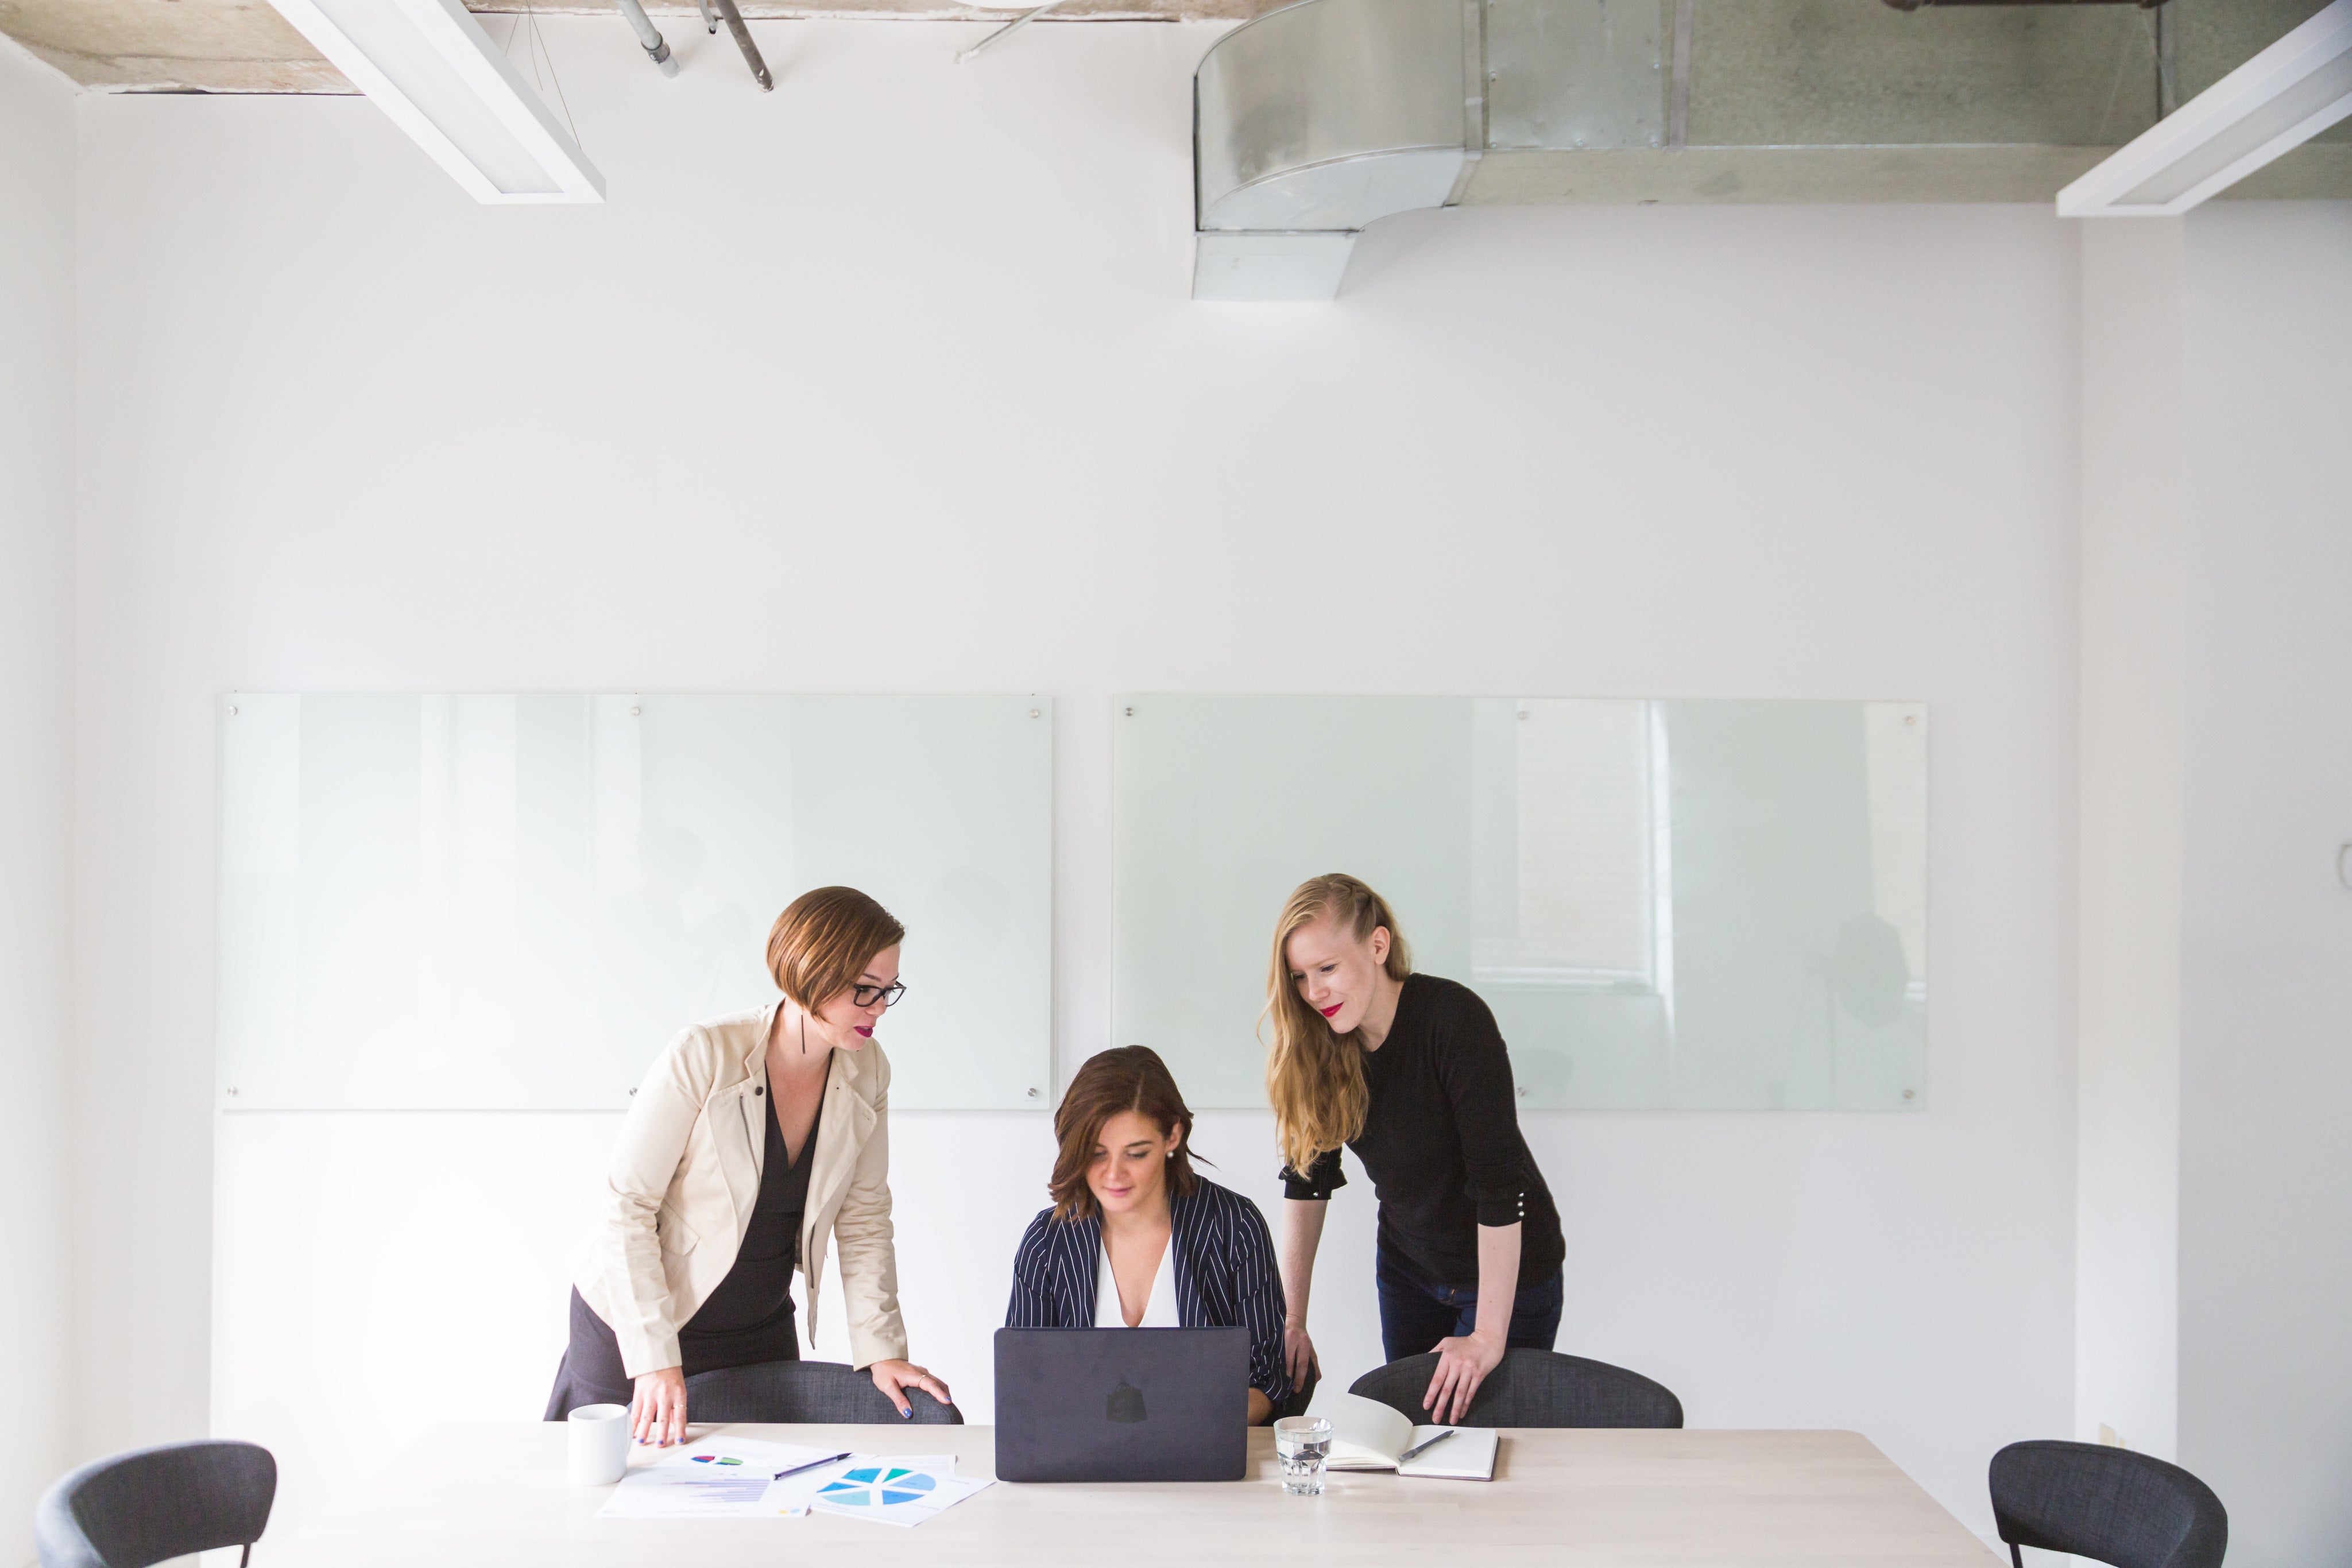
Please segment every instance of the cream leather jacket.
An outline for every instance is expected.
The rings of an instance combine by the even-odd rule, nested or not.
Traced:
[[[574,1281],[583,1300],[614,1331],[629,1376],[682,1364],[677,1333],[730,1272],[751,1218],[765,1148],[764,1051],[777,1004],[689,1027],[667,1048],[635,1092],[611,1163],[603,1210]],[[907,1343],[898,1301],[887,1161],[887,1103],[890,1070],[878,1044],[833,1054],[824,1092],[798,1248],[812,1343],[828,1238],[837,1244],[852,1352],[857,1366],[906,1356]]]

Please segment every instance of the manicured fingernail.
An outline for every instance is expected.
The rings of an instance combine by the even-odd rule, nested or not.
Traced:
[[[910,1407],[902,1407],[900,1413],[903,1418],[911,1418],[911,1408]]]

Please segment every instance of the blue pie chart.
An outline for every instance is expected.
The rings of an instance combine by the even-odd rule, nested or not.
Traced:
[[[937,1487],[935,1478],[927,1473],[896,1467],[865,1467],[848,1471],[822,1488],[818,1495],[830,1503],[845,1506],[883,1507],[916,1502]]]

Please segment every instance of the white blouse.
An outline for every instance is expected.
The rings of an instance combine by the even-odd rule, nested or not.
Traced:
[[[1173,1236],[1163,1248],[1144,1312],[1137,1327],[1161,1328],[1180,1327],[1172,1269]],[[1095,1327],[1100,1328],[1126,1328],[1126,1324],[1106,1243],[1098,1249],[1098,1268],[1096,1292]]]

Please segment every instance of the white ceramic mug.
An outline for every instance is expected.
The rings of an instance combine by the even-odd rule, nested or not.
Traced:
[[[630,1437],[629,1407],[619,1404],[595,1404],[575,1407],[569,1412],[569,1477],[572,1485],[607,1485],[620,1481],[626,1469]]]

